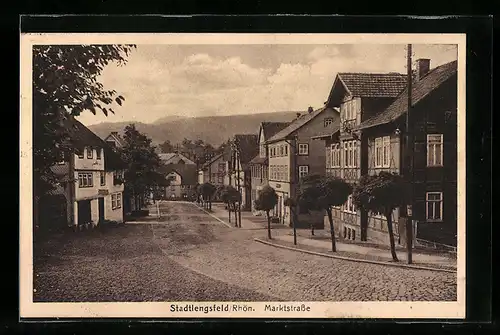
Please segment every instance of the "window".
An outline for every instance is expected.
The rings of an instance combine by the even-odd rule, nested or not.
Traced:
[[[343,211],[349,213],[356,214],[356,208],[353,201],[352,195],[349,195],[349,196],[346,202],[343,206]]]
[[[102,172],[101,170],[100,175],[100,184],[101,186],[105,186],[106,184],[106,176],[105,172]]]
[[[332,123],[333,125],[333,118],[325,118],[324,121],[324,127],[327,127],[331,125]]]
[[[357,167],[358,165],[358,143],[357,141],[353,141],[353,167]]]
[[[122,204],[121,193],[115,193],[111,195],[112,207],[113,210],[118,209],[122,207]]]
[[[288,147],[286,144],[284,147],[284,155],[287,156],[288,156]]]
[[[308,144],[299,144],[298,147],[298,154],[301,155],[308,155]]]
[[[383,136],[385,137],[380,137],[375,139],[375,149],[374,151],[375,167],[390,167],[390,157],[391,153],[390,148],[390,136]]]
[[[172,186],[170,187],[171,191],[175,191],[175,186]]]
[[[357,111],[357,100],[353,99],[343,103],[341,107],[341,112],[345,121],[355,120],[356,119]]]
[[[91,187],[93,187],[93,174],[90,172],[86,172],[84,173],[78,173],[78,177],[79,185],[80,188]]]
[[[426,192],[426,215],[427,221],[442,221],[443,217],[443,196],[442,192]]]
[[[218,166],[218,171],[221,172],[225,172],[225,163],[219,163]]]
[[[340,167],[341,165],[340,145],[337,143],[331,145],[331,157],[332,155],[331,162],[331,166],[334,167]]]
[[[443,166],[443,161],[442,159],[443,155],[443,134],[428,134],[427,137],[427,166]]]
[[[61,152],[61,157],[60,161],[57,162],[57,164],[61,165],[65,164],[65,156],[66,156],[64,152]]]
[[[326,168],[328,168],[332,167],[332,146],[328,147],[326,147],[326,156],[325,154],[326,160]]]
[[[89,147],[88,149],[87,147],[87,157],[88,159],[92,159],[93,157],[93,148]]]
[[[101,148],[96,148],[96,159],[99,160],[101,159]]]
[[[83,159],[84,157],[84,149],[80,150],[78,152],[78,157],[79,159]]]
[[[309,166],[305,165],[303,165],[298,167],[299,169],[299,178],[301,178],[305,176],[309,173]]]

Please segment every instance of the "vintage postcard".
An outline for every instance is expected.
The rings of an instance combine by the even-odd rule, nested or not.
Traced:
[[[465,318],[465,34],[180,34],[21,34],[20,203],[26,204],[20,214],[20,318],[133,317],[156,318]]]

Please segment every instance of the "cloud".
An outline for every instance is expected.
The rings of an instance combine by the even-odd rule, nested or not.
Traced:
[[[131,55],[128,64],[123,67],[110,66],[103,71],[102,81],[106,89],[113,89],[125,96],[124,106],[115,109],[117,114],[106,119],[102,116],[82,115],[82,122],[89,124],[105,121],[132,121],[151,122],[167,115],[175,115],[204,116],[212,114],[242,114],[279,111],[305,111],[308,106],[321,107],[326,100],[337,72],[406,72],[405,45],[354,45],[352,46],[319,46],[301,55],[298,49],[292,63],[283,62],[269,69],[257,61],[266,55],[255,54],[252,62],[243,61],[250,56],[244,53],[239,57],[224,57],[205,52],[186,52],[176,51],[175,61],[160,52],[161,48],[157,48]],[[431,68],[457,58],[456,48],[451,47],[427,46],[415,45],[414,50],[414,58],[431,58]]]

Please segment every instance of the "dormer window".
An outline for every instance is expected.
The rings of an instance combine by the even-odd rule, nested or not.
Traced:
[[[87,151],[87,159],[92,159],[93,157],[93,148],[90,147],[86,149]]]
[[[99,160],[101,159],[101,150],[100,148],[96,148],[96,159]]]

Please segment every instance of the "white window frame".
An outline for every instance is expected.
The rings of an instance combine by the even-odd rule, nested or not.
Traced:
[[[308,174],[309,174],[309,166],[307,165],[299,165],[298,168],[298,173],[300,179]]]
[[[122,208],[121,193],[117,192],[119,193],[115,193],[111,194],[112,210],[114,210]]]
[[[390,136],[385,136],[381,137],[374,138],[374,148],[373,152],[374,158],[374,164],[376,168],[389,168],[391,160],[391,147]],[[384,153],[387,155],[384,157]]]
[[[88,147],[87,149],[86,147],[86,158],[89,159],[93,159],[93,149],[92,147]]]
[[[443,220],[443,192],[437,191],[433,191],[429,192],[426,192],[426,221],[431,222],[442,222]],[[438,204],[439,205],[440,217],[436,219],[436,204]],[[434,199],[430,200],[429,197],[431,195],[439,195],[439,199],[437,200]],[[433,203],[432,212],[434,213],[429,213],[429,203]]]
[[[284,145],[285,156],[288,156],[288,145]]]
[[[78,175],[78,180],[79,188],[89,188],[93,187],[93,173],[91,172],[79,172]]]
[[[331,145],[331,156],[332,154],[331,166],[332,168],[336,168],[341,167],[340,143],[335,143]]]
[[[101,148],[96,148],[96,158],[97,160],[101,160],[102,156]]]
[[[427,134],[427,166],[430,167],[442,167],[443,165],[443,145],[444,147],[443,138],[443,134]],[[439,146],[440,160],[440,162],[437,162],[436,147]],[[433,138],[439,138],[439,140],[437,141],[433,141]],[[431,147],[435,148],[432,151],[432,156],[431,153]]]
[[[100,186],[105,186],[106,184],[106,173],[104,171],[100,171]]]
[[[299,143],[298,146],[298,155],[309,155],[309,144],[305,143]]]

